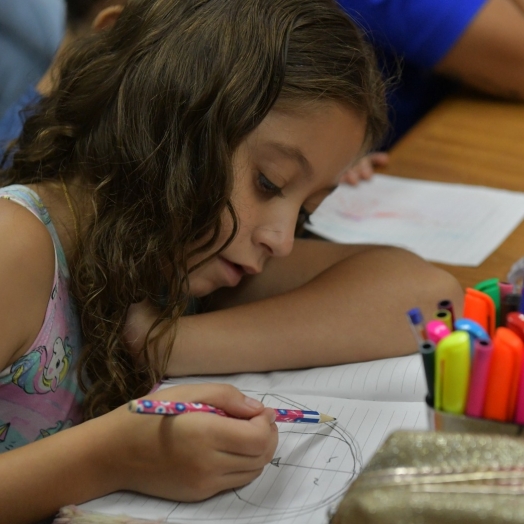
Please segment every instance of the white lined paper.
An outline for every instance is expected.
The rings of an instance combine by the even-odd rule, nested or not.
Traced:
[[[329,512],[335,509],[347,488],[391,432],[398,429],[415,430],[427,430],[426,408],[422,400],[426,393],[420,355],[407,356],[363,363],[295,371],[208,377],[189,377],[166,381],[163,387],[182,384],[220,381],[230,383],[271,407],[312,409],[327,413],[337,418],[336,423],[320,424],[279,424],[279,444],[273,462],[267,466],[260,477],[244,488],[219,495],[200,503],[176,503],[127,492],[115,493],[82,505],[82,509],[109,515],[125,514],[137,518],[160,519],[168,523],[208,524],[212,522],[227,524],[258,524],[273,523],[298,524],[327,524]]]

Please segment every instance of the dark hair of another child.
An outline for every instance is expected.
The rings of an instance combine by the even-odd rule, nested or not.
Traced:
[[[75,29],[89,22],[89,18],[96,4],[100,4],[100,0],[65,0],[66,8],[66,19],[68,27]]]

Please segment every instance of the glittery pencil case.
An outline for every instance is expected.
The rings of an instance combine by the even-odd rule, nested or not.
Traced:
[[[452,433],[442,432],[409,432],[399,431],[392,434],[374,456],[358,478],[350,487],[331,520],[331,524],[397,524],[401,523],[418,524],[505,524],[524,523],[524,439],[494,434]]]

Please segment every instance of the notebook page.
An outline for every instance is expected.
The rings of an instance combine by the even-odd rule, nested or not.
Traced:
[[[194,384],[206,382],[219,382],[228,383],[245,390],[300,394],[309,394],[314,393],[322,396],[368,400],[399,401],[422,401],[427,393],[425,378],[420,354],[366,362],[300,370],[230,375],[189,377],[164,380],[165,385]]]
[[[484,187],[416,180],[376,174],[371,181],[353,187],[343,184],[327,197],[311,217],[311,224],[305,227],[312,232],[336,242],[393,245],[407,248],[425,259],[448,264],[468,266],[478,266],[493,252],[521,221],[524,216],[524,193]]]
[[[348,487],[384,440],[394,429],[421,430],[427,429],[427,420],[424,403],[418,402],[380,402],[327,398],[299,395],[260,394],[259,398],[268,405],[286,408],[316,409],[336,417],[336,423],[320,424],[279,424],[279,444],[272,463],[267,465],[262,475],[246,487],[219,495],[200,503],[176,503],[126,492],[118,492],[82,505],[81,509],[112,515],[124,514],[138,518],[163,519],[169,523],[209,524],[219,522],[225,524],[257,524],[274,523],[297,524],[327,524],[329,511],[334,511]]]

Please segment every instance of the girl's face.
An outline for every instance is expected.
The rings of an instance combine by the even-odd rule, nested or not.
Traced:
[[[236,287],[245,275],[253,275],[261,272],[269,258],[289,256],[293,248],[295,230],[299,213],[312,213],[325,197],[334,190],[342,174],[358,157],[361,151],[365,130],[365,121],[352,110],[336,102],[318,102],[302,111],[285,111],[273,109],[261,123],[238,147],[233,160],[235,181],[232,196],[232,200],[239,222],[238,232],[231,244],[223,251],[201,267],[189,274],[190,293],[198,297],[206,295],[221,287]],[[224,228],[216,247],[223,245],[232,231],[232,222],[228,212],[224,212]],[[210,253],[201,255],[190,263],[197,263]]]

